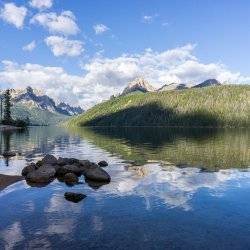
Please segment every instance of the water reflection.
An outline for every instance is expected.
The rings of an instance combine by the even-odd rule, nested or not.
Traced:
[[[246,249],[250,246],[249,236],[250,228],[250,202],[248,198],[250,189],[250,151],[249,130],[207,130],[204,134],[197,130],[190,133],[186,130],[151,130],[147,129],[119,131],[103,130],[99,132],[88,129],[80,129],[69,131],[59,128],[45,127],[43,128],[32,128],[22,133],[13,132],[6,136],[2,133],[1,149],[13,151],[21,151],[22,155],[9,159],[7,165],[4,158],[0,160],[0,172],[11,175],[20,174],[22,167],[28,162],[38,160],[46,153],[67,157],[73,157],[95,161],[106,160],[110,163],[106,169],[112,180],[109,185],[99,185],[81,180],[82,184],[69,187],[57,180],[43,188],[29,188],[24,181],[12,185],[0,192],[0,249],[77,249],[83,246],[98,249],[116,249],[121,246],[133,249],[137,248],[152,249],[157,242],[158,249],[174,248],[181,249],[217,249],[233,249],[239,245]],[[82,192],[88,196],[85,200],[77,204],[66,201],[63,194],[67,191]]]
[[[217,170],[223,168],[242,168],[250,166],[250,130],[248,129],[172,129],[162,128],[108,128],[77,128],[70,131],[93,143],[99,147],[115,155],[118,155],[127,160],[136,162],[136,164],[143,165],[150,161],[165,162],[169,162],[174,165],[183,166],[191,166],[213,170]]]

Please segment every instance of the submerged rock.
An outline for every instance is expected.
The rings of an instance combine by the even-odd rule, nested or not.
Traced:
[[[105,167],[109,165],[108,164],[107,162],[103,160],[104,161],[101,161],[97,164],[101,167]]]
[[[84,199],[85,197],[86,199],[86,195],[85,195],[81,193],[66,192],[64,195],[65,199],[72,202],[77,203]]]
[[[35,183],[48,183],[52,181],[53,180],[56,173],[56,170],[54,168],[50,167],[43,167],[43,166],[39,168],[38,169],[27,174],[26,179],[27,181]]]
[[[47,154],[48,155],[44,155],[46,156],[42,159],[42,164],[49,164],[53,165],[57,164],[57,158],[55,156]]]
[[[73,185],[78,183],[78,177],[73,173],[67,173],[66,175],[65,173],[64,179],[65,183],[69,185]]]

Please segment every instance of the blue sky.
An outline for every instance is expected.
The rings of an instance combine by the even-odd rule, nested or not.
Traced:
[[[117,94],[131,79],[142,75],[156,87],[173,81],[186,82],[198,82],[211,77],[218,78],[221,82],[249,83],[250,53],[250,1],[202,0],[177,0],[173,1],[159,0],[155,1],[145,0],[110,0],[106,1],[102,0],[17,0],[7,1],[0,0],[0,76],[0,87],[24,87],[28,85],[43,89],[57,99],[88,107],[106,98],[111,94]]]

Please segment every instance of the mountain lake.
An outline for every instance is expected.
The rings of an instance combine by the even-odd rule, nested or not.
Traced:
[[[104,169],[111,175],[111,183],[101,186],[94,183],[85,183],[84,177],[80,177],[80,183],[74,186],[68,186],[56,179],[48,185],[43,187],[29,186],[25,180],[13,183],[0,191],[0,249],[193,249],[250,249],[250,129],[204,129],[136,128],[83,128],[67,129],[56,127],[31,127],[23,131],[0,131],[1,153],[5,151],[21,152],[17,156],[9,158],[0,157],[0,174],[11,176],[20,176],[23,168],[30,163],[38,161],[46,154],[51,154],[57,157],[74,157],[78,159],[86,159],[96,162],[104,160],[110,164]],[[64,197],[64,192],[83,192],[87,197],[79,203],[68,202]]]

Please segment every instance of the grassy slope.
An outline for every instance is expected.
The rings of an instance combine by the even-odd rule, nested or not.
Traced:
[[[121,97],[101,103],[95,106],[82,115],[76,117],[67,122],[66,126],[215,126],[250,127],[250,86],[236,86],[229,86],[220,86],[195,89],[190,89],[178,91],[168,91],[157,93],[134,94]]]
[[[68,117],[60,114],[56,114],[48,111],[46,110],[40,110],[42,109],[31,107],[33,108],[28,108],[22,105],[18,104],[17,104],[12,107],[12,114],[13,118],[17,118],[24,119],[29,116],[31,124],[36,125],[47,125],[56,124],[67,119],[68,119]]]

